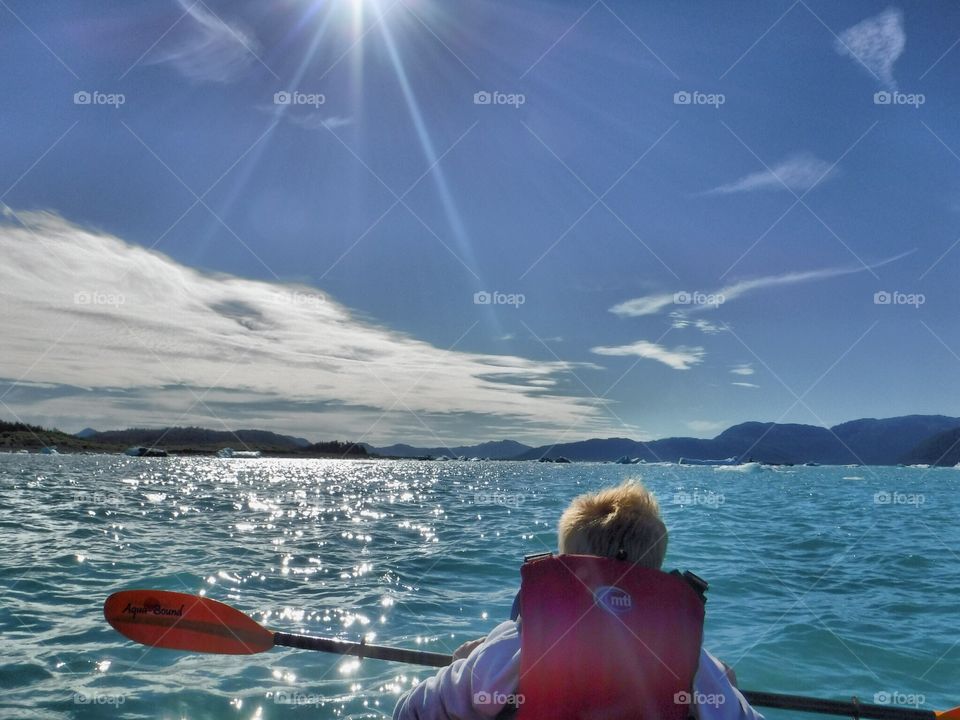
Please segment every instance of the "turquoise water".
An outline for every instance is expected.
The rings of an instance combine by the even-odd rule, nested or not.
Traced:
[[[192,655],[137,646],[115,633],[102,619],[102,601],[115,590],[144,587],[204,593],[242,609],[270,628],[447,652],[508,616],[523,555],[555,548],[556,518],[573,495],[638,475],[658,494],[671,535],[667,566],[691,569],[711,582],[705,645],[735,667],[744,688],[844,698],[889,693],[933,709],[960,704],[960,653],[958,623],[960,607],[960,469],[790,467],[747,472],[691,467],[575,464],[256,460],[0,455],[0,525],[2,529],[0,718],[375,718],[390,714],[398,692],[431,671],[410,666],[283,649],[246,657]],[[769,712],[768,717],[804,716]]]

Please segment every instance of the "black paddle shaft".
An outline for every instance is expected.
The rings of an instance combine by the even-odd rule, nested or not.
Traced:
[[[883,705],[859,703],[855,698],[851,701],[838,701],[809,697],[742,690],[742,694],[752,705],[793,710],[804,712],[835,715],[876,720],[935,720],[937,714],[930,710]]]
[[[433,667],[444,667],[452,663],[452,656],[444,654],[373,645],[334,639],[294,634],[274,632],[274,645],[334,653],[358,657],[394,661]]]

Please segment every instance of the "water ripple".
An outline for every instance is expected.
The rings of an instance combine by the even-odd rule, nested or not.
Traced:
[[[734,664],[744,687],[842,697],[888,691],[924,693],[931,707],[950,703],[960,652],[953,644],[957,604],[951,592],[960,586],[960,540],[948,531],[960,509],[957,490],[960,472],[861,467],[851,481],[849,468],[800,468],[744,474],[676,466],[544,465],[532,463],[433,463],[373,461],[150,459],[100,456],[56,457],[0,455],[0,527],[7,541],[0,569],[0,624],[6,650],[0,673],[2,717],[172,717],[277,718],[287,716],[291,704],[312,706],[323,716],[368,718],[388,716],[398,694],[431,671],[421,668],[283,649],[248,657],[192,655],[137,646],[116,634],[102,619],[102,600],[114,590],[147,587],[206,594],[234,605],[271,628],[449,652],[463,641],[483,634],[509,614],[523,556],[555,549],[556,519],[573,496],[640,473],[660,499],[671,534],[667,565],[692,569],[711,582],[706,645]]]

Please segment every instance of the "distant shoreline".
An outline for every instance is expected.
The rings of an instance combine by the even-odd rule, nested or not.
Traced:
[[[134,429],[100,433],[92,430],[73,435],[54,429],[19,423],[0,422],[0,451],[42,453],[47,449],[55,449],[57,454],[97,453],[124,454],[132,448],[144,448],[149,451],[176,456],[214,456],[227,449],[237,452],[257,452],[266,457],[330,457],[359,458],[372,456],[365,447],[351,442],[335,441],[312,443],[304,439],[278,435],[267,431],[248,430],[230,431],[213,431],[201,428],[180,428]]]
[[[260,457],[264,459],[358,459],[411,459],[409,458],[389,458],[382,456],[369,454],[365,455],[326,453],[290,453],[262,451]],[[57,446],[45,446],[53,447],[58,451],[50,456],[103,455],[125,457],[133,459],[157,459],[158,456],[139,457],[127,455],[124,450],[100,448],[89,448],[79,449],[75,448],[63,449]],[[203,457],[218,458],[218,450],[200,449],[183,449],[171,450],[164,448],[167,453],[166,457],[174,458],[185,457]],[[35,446],[16,448],[5,446],[0,448],[0,455],[44,455],[43,449]],[[232,459],[239,460],[251,458],[219,458],[226,460]]]
[[[165,456],[139,457],[126,455],[123,451],[103,450],[71,450],[44,456],[51,457],[64,457],[104,455],[112,457],[129,457],[133,460],[173,459],[187,457],[203,457],[240,462],[259,459],[323,459],[346,460],[375,460],[466,463],[473,462],[502,462],[586,465],[605,465],[622,466],[623,464],[608,460],[578,460],[558,463],[552,460],[534,460],[514,458],[478,458],[474,459],[454,458],[439,458],[428,456],[413,457],[403,456],[323,454],[319,453],[263,453],[257,458],[239,458],[219,457],[216,451],[200,449],[194,451],[186,450],[169,453]],[[870,467],[885,468],[898,467],[904,469],[950,469],[956,467],[951,465],[910,464],[885,465],[798,463],[764,463],[752,461],[734,465],[720,463],[688,464],[666,461],[649,463],[645,462],[627,465],[638,470],[654,467],[675,466],[687,468],[703,468],[742,471],[756,465],[755,470],[778,468],[808,469],[813,470],[820,468],[830,469],[839,468],[856,469]],[[42,451],[31,447],[13,451],[4,447],[0,452],[0,456],[7,455],[29,456],[44,455]]]
[[[426,447],[398,444],[378,448],[368,443],[338,440],[313,442],[303,438],[256,429],[216,430],[194,427],[138,428],[102,432],[88,428],[74,435],[37,426],[0,421],[0,450],[39,452],[45,447],[54,447],[61,453],[122,453],[131,447],[142,447],[177,456],[212,456],[229,447],[239,454],[257,452],[268,458],[403,458],[425,460],[520,460],[550,462],[614,462],[625,465],[662,462],[696,464],[741,464],[754,461],[765,465],[894,466],[903,465],[960,466],[960,418],[941,415],[911,415],[882,419],[864,418],[829,427],[751,421],[732,426],[712,438],[672,437],[643,441],[619,437],[589,439],[532,447],[508,438],[470,445]]]

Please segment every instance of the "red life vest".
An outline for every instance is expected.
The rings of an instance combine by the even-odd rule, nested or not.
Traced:
[[[683,577],[633,565],[625,561],[591,556],[561,555],[529,559],[521,568],[520,624],[521,654],[517,720],[687,720],[694,676],[699,664],[704,616],[704,599]]]

